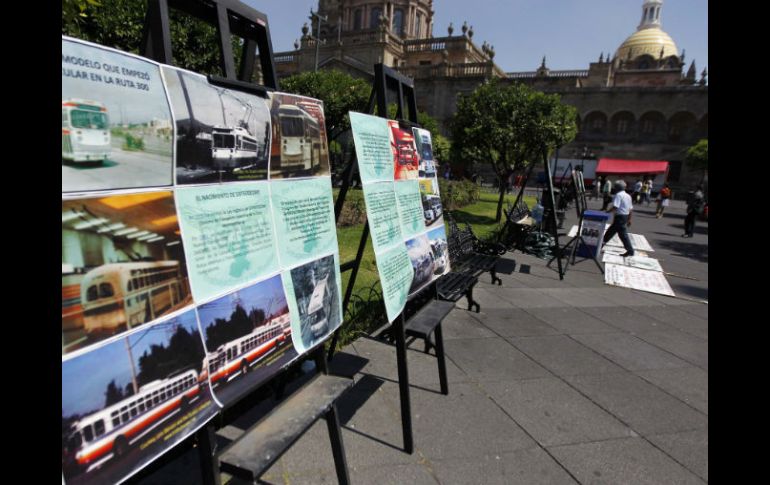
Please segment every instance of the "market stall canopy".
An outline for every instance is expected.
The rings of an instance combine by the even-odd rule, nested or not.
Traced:
[[[666,173],[668,169],[669,162],[665,161],[654,161],[632,160],[603,158],[600,159],[596,169],[596,173],[623,174],[643,174]]]

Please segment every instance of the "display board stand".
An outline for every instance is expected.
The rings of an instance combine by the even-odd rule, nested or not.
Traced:
[[[407,122],[412,127],[421,127],[417,122],[417,111],[413,80],[380,63],[374,66],[375,76],[373,88],[368,107],[368,114],[373,113],[376,105],[376,115],[382,118],[388,119],[388,90],[396,92],[396,119]],[[404,450],[411,455],[414,451],[411,415],[410,396],[405,333],[405,318],[403,312],[394,320],[392,327],[396,345],[400,402]],[[343,304],[343,313],[347,308],[369,234],[368,220],[365,224],[356,257],[353,261],[341,264],[340,271],[353,270],[349,280]],[[335,208],[335,217],[339,218],[345,198],[355,172],[358,168],[357,159],[353,159],[347,169]],[[328,360],[332,359],[341,327],[335,331],[328,354]]]
[[[326,419],[339,483],[346,484],[350,482],[335,400],[353,384],[352,379],[330,375],[326,362],[323,341],[308,354],[315,360],[315,374],[310,382],[283,402],[276,405],[271,413],[253,427],[246,431],[223,450],[218,450],[214,421],[209,422],[195,433],[194,437],[198,450],[202,480],[205,485],[220,485],[222,471],[247,479],[255,480],[320,418]],[[169,7],[201,20],[217,29],[222,77],[209,75],[208,80],[211,84],[264,96],[270,91],[279,89],[268,23],[266,15],[236,0],[149,0],[143,35],[141,55],[162,63],[173,65],[169,17]],[[233,35],[245,39],[239,67],[236,73],[231,41]],[[276,399],[282,399],[286,374],[286,370],[271,381]],[[257,57],[260,63],[263,86],[252,82]],[[230,404],[229,408],[253,395],[257,390]],[[272,422],[285,423],[287,426],[272,426]],[[273,427],[282,431],[274,433]]]

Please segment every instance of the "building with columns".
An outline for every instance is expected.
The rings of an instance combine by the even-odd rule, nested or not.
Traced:
[[[686,71],[685,50],[679,51],[674,41],[662,28],[662,0],[642,0],[642,18],[634,31],[613,53],[600,53],[596,62],[590,62],[586,70],[550,70],[545,56],[537,69],[529,72],[504,72],[494,61],[494,46],[473,42],[474,30],[465,22],[458,28],[451,23],[443,36],[434,37],[433,0],[318,0],[318,15],[325,18],[320,25],[320,45],[316,46],[317,20],[303,26],[294,51],[274,53],[279,77],[316,69],[338,69],[357,77],[372,79],[374,64],[381,62],[414,79],[418,107],[438,120],[444,133],[449,134],[448,123],[456,109],[457,95],[469,93],[488,79],[499,78],[506,82],[523,83],[543,92],[560,94],[562,101],[577,108],[579,132],[575,140],[560,150],[562,157],[572,158],[585,149],[596,157],[644,160],[665,160],[670,162],[669,180],[675,188],[686,188],[700,181],[703,173],[689,169],[684,162],[687,148],[708,135],[708,89],[705,68],[697,78],[695,62],[691,61]]]

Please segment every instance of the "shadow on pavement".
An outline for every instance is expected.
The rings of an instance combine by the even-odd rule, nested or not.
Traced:
[[[708,300],[708,289],[687,284],[677,285],[671,285],[674,292],[678,295],[686,295],[695,298],[703,300]],[[673,278],[668,280],[671,282]]]
[[[701,262],[708,263],[708,244],[701,244],[679,241],[671,241],[661,240],[656,243],[663,248],[667,249],[674,255],[686,257]]]

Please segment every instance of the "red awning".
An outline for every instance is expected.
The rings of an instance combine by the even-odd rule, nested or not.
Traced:
[[[669,162],[665,161],[649,161],[635,160],[615,159],[603,158],[599,160],[595,173],[622,174],[643,174],[666,173],[668,169]]]

